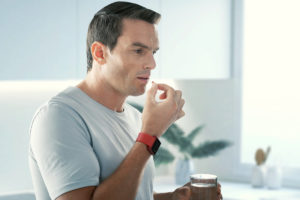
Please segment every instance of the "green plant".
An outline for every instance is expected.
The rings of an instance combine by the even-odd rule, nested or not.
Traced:
[[[232,145],[230,142],[223,140],[210,141],[206,141],[195,146],[193,142],[195,138],[203,129],[205,125],[200,125],[193,129],[189,134],[185,134],[183,130],[177,125],[174,122],[166,131],[162,136],[162,137],[171,144],[177,147],[179,151],[182,155],[183,159],[199,158],[203,158],[215,155],[223,149]],[[167,149],[162,144],[157,153],[154,159],[156,166],[171,163],[176,157]],[[143,107],[135,103],[129,103],[141,112],[143,111]]]

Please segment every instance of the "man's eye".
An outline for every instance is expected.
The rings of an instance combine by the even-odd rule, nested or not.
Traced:
[[[138,50],[134,50],[136,54],[143,54],[143,50],[141,49],[136,49]]]

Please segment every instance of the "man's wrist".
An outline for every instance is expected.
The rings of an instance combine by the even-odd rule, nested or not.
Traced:
[[[159,139],[155,136],[153,136],[147,133],[141,132],[140,132],[136,140],[136,142],[138,142],[142,143],[146,145],[147,149],[151,155],[155,155],[158,150],[158,147],[159,149],[161,143],[160,143]]]
[[[152,129],[148,127],[144,127],[141,129],[141,133],[146,133],[152,136],[154,136],[158,137],[159,134],[155,131]]]

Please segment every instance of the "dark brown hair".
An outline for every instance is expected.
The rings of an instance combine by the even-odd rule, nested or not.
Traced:
[[[117,42],[118,38],[122,32],[122,21],[124,18],[129,19],[137,19],[145,21],[151,24],[155,24],[160,18],[160,14],[152,10],[146,8],[137,4],[126,2],[122,2],[118,1],[120,2],[115,2],[106,6],[97,12],[94,16],[92,20],[89,25],[87,36],[87,45],[86,49],[87,59],[87,71],[91,70],[92,66],[93,59],[90,48],[93,42],[98,41],[105,45],[111,50],[113,50]]]

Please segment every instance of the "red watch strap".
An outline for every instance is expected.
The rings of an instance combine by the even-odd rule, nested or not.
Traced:
[[[152,154],[154,154],[153,150],[152,152],[152,147],[154,143],[157,138],[157,137],[149,135],[150,134],[142,133],[143,132],[139,133],[138,137],[137,137],[136,141],[139,142],[146,144],[147,146],[148,151]]]

